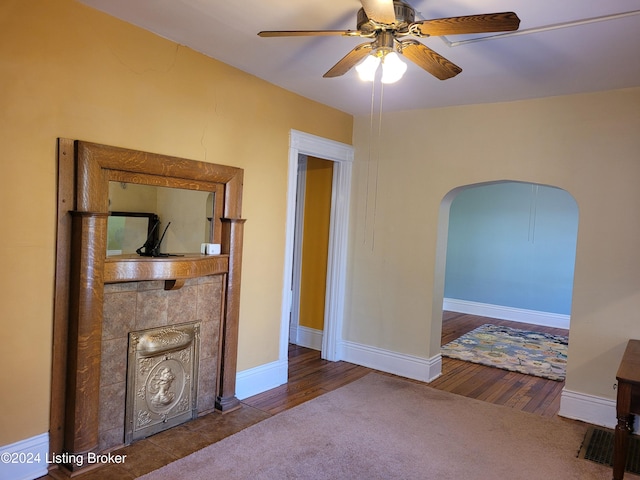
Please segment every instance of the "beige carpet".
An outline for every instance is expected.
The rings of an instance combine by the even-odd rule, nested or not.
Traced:
[[[440,391],[429,387],[378,374],[370,374],[360,380],[275,416],[140,478],[145,480],[280,479],[389,479],[480,480],[494,479],[525,480],[566,480],[611,479],[611,469],[577,457],[587,426],[579,423],[558,418],[550,419]]]

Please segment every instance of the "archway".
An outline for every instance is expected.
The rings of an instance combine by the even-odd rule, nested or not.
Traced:
[[[442,329],[443,310],[564,329],[569,328],[578,220],[578,207],[570,193],[556,187],[522,182],[501,181],[462,186],[451,190],[441,201],[439,218],[433,314],[432,346],[436,352]]]

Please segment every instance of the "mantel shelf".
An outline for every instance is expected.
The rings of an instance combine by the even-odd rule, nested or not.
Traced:
[[[143,257],[135,255],[122,255],[106,257],[104,267],[104,283],[113,283],[135,281],[158,280],[182,280],[216,274],[227,273],[229,266],[229,255],[211,255],[187,254],[183,256],[161,257]]]

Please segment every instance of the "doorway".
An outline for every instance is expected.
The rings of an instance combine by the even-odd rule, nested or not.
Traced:
[[[321,351],[323,334],[327,276],[328,252],[333,174],[333,162],[301,154],[298,164],[298,171],[294,249],[292,299],[289,342],[293,344]]]
[[[293,305],[293,286],[296,221],[296,207],[298,194],[298,175],[300,159],[309,156],[333,162],[326,273],[326,288],[324,306],[324,318],[321,353],[323,359],[334,361],[341,360],[342,331],[344,304],[344,293],[346,278],[347,242],[352,166],[354,151],[352,146],[319,137],[292,129],[290,136],[287,205],[287,218],[285,248],[285,260],[282,305],[279,357],[279,363],[288,365],[288,351],[290,332],[291,309]]]
[[[520,182],[504,181],[463,186],[453,190],[446,195],[441,204],[438,233],[436,288],[440,288],[442,298],[434,300],[441,306],[439,313],[434,311],[434,319],[441,319],[436,330],[442,331],[443,311],[515,322],[519,322],[525,330],[553,328],[569,331],[578,225],[578,207],[573,197],[566,191],[556,187]]]

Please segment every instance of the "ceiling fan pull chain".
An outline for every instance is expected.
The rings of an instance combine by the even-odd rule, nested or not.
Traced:
[[[381,82],[378,118],[378,131],[376,137],[375,173],[374,182],[374,197],[373,214],[372,237],[371,248],[373,252],[375,241],[375,235],[377,215],[377,207],[379,179],[379,174],[378,174],[380,159],[380,148],[382,143],[381,139],[382,133],[382,118],[384,94],[384,83]]]
[[[369,140],[369,144],[366,171],[366,181],[365,204],[364,232],[363,239],[363,245],[367,245],[368,233],[369,205],[370,170],[370,165],[372,160],[374,129],[375,92],[375,81],[371,83],[371,98],[370,117]]]

